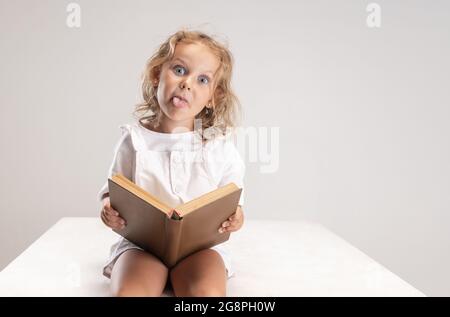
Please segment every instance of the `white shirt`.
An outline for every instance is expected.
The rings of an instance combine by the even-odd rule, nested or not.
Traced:
[[[238,205],[244,206],[244,185],[245,165],[235,145],[231,139],[222,137],[209,141],[205,144],[198,143],[194,132],[174,133],[161,133],[150,130],[137,123],[121,125],[122,135],[115,147],[113,160],[108,173],[108,177],[120,173],[171,207],[184,203],[219,187],[224,186],[231,182],[235,183],[239,188],[243,188]],[[146,170],[136,171],[136,161],[142,151],[146,152],[145,158]],[[108,183],[107,180],[97,195],[99,201],[108,191]]]

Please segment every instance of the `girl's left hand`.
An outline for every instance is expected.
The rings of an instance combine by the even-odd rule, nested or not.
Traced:
[[[243,210],[242,210],[241,206],[238,206],[235,213],[231,216],[230,217],[227,221],[223,222],[221,227],[217,230],[221,233],[229,232],[233,232],[238,230],[242,227],[244,220]]]

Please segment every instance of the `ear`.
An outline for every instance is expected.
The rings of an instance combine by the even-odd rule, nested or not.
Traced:
[[[155,77],[154,78],[152,83],[154,86],[158,86],[159,84],[159,75]]]
[[[223,89],[221,86],[218,86],[215,91],[214,93],[216,100],[219,99],[223,98],[224,94],[224,90]]]
[[[153,86],[157,86],[159,85],[160,75],[161,73],[159,67],[158,69],[154,69],[151,75],[151,78],[153,78],[152,83]]]

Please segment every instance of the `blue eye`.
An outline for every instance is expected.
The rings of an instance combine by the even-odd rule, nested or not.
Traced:
[[[204,80],[205,78],[207,82],[205,83],[204,81],[205,84],[209,83],[209,78],[205,76],[203,76]]]
[[[185,68],[179,65],[177,65],[173,67],[174,70],[176,74],[180,75],[184,75],[185,73],[186,68],[185,70]],[[209,78],[207,76],[203,76],[200,78],[206,79],[206,83],[205,81],[202,81],[202,83],[207,84],[209,83]],[[177,72],[177,69],[182,69],[185,71],[181,73]]]
[[[179,66],[181,65],[176,65],[174,68],[174,69],[176,73],[176,69],[179,68],[184,69],[184,67]]]

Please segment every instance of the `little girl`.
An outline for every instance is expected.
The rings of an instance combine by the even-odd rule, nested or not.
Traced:
[[[245,166],[234,144],[229,137],[236,124],[239,103],[230,86],[232,71],[232,56],[226,47],[202,32],[182,30],[172,35],[147,62],[142,85],[144,102],[137,107],[135,113],[143,113],[135,123],[121,126],[122,136],[116,146],[113,161],[109,171],[109,177],[116,173],[120,173],[170,206],[176,206],[232,182],[243,189]],[[234,275],[231,265],[231,258],[224,248],[227,242],[208,249],[201,250],[185,258],[169,269],[156,257],[122,237],[111,248],[110,258],[102,273],[111,280],[111,290],[114,296],[160,296],[167,286],[172,286],[175,296],[226,296],[226,280]],[[122,228],[127,225],[119,213],[110,206],[107,181],[98,194],[98,198],[102,203],[101,219],[110,228]],[[242,227],[244,219],[242,207],[245,199],[242,192],[238,207],[233,215],[218,228],[219,232],[234,232]]]

